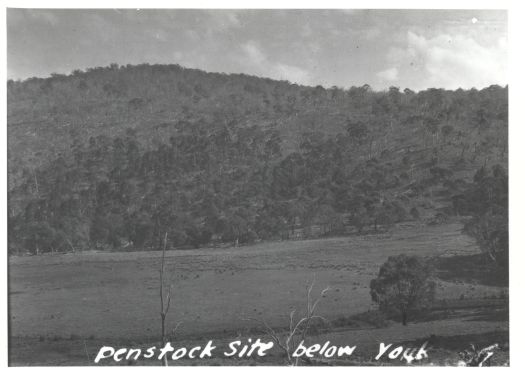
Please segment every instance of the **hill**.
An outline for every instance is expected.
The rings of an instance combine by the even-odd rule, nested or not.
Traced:
[[[93,248],[159,248],[167,231],[170,247],[196,247],[215,242],[247,243],[266,239],[325,236],[354,232],[379,231],[403,220],[423,220],[436,214],[458,214],[451,198],[467,189],[479,168],[507,164],[507,88],[493,86],[480,90],[455,90],[431,89],[417,93],[393,87],[379,93],[366,86],[346,89],[303,86],[251,76],[211,73],[170,65],[111,66],[49,77],[7,83],[9,203],[9,247],[12,252],[66,251]]]

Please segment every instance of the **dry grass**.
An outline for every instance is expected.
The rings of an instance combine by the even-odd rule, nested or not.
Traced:
[[[388,256],[403,253],[431,256],[467,256],[479,252],[472,240],[461,233],[461,224],[447,224],[438,226],[399,229],[386,235],[265,243],[243,248],[217,248],[166,252],[167,273],[177,280],[172,295],[174,310],[168,318],[167,332],[181,320],[180,338],[216,338],[245,330],[247,322],[241,319],[247,317],[262,317],[272,326],[286,325],[291,307],[301,307],[304,303],[302,293],[315,272],[318,286],[332,286],[331,290],[319,305],[319,313],[329,319],[334,319],[368,310],[371,306],[368,284]],[[161,252],[106,253],[87,252],[80,254],[48,255],[29,257],[11,257],[9,261],[10,325],[10,337],[45,338],[45,342],[54,337],[63,338],[95,338],[99,341],[136,341],[140,343],[159,336],[158,301],[158,274]],[[480,298],[499,295],[503,287],[483,285],[473,281],[440,281],[438,298]],[[436,329],[433,334],[443,334]],[[428,323],[418,323],[423,327]]]

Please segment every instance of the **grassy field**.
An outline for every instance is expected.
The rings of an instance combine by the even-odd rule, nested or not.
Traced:
[[[434,226],[409,226],[398,228],[387,234],[299,241],[264,243],[246,247],[167,251],[167,268],[172,280],[172,306],[168,318],[168,332],[180,322],[176,337],[191,340],[202,338],[226,338],[240,336],[257,323],[245,319],[254,318],[264,319],[275,327],[285,327],[290,309],[304,307],[307,285],[315,276],[317,293],[326,286],[332,287],[319,306],[319,312],[332,321],[372,309],[368,285],[388,256],[402,253],[436,257],[439,268],[438,300],[476,300],[500,297],[508,291],[504,281],[485,278],[486,274],[464,261],[480,252],[473,240],[461,233],[461,223]],[[79,362],[86,362],[87,354],[103,344],[144,343],[157,340],[159,333],[159,300],[158,295],[160,252],[103,253],[99,252],[85,252],[78,254],[61,254],[26,257],[10,257],[9,262],[9,291],[11,364],[34,364],[43,362],[42,354],[52,353],[52,364],[75,364],[74,357],[66,356],[71,352],[80,354]],[[508,321],[504,316],[497,319],[491,318],[474,320],[468,317],[433,318],[429,321],[414,323],[405,329],[396,323],[392,327],[371,332],[363,328],[361,336],[369,340],[389,336],[402,342],[431,335],[455,335],[508,330]],[[344,338],[344,330],[336,335]],[[18,348],[34,350],[14,351]]]

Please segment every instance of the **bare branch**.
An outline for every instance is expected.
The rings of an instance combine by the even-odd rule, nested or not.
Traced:
[[[315,315],[315,310],[320,302],[321,298],[316,299],[312,305],[312,293],[315,283],[315,273],[311,284],[308,285],[306,293],[306,310],[305,315],[295,322],[295,315],[296,311],[294,308],[289,314],[288,332],[284,334],[284,343],[274,329],[270,327],[266,321],[255,318],[248,319],[257,322],[263,325],[265,331],[275,342],[280,349],[282,349],[285,354],[290,365],[295,366],[299,364],[300,358],[292,356],[296,349],[296,344],[295,339],[298,335],[303,342],[307,335],[310,325],[313,320],[318,320],[329,323],[327,319],[319,315]],[[323,297],[331,288],[327,287],[320,293],[320,297]]]
[[[294,309],[290,312],[289,319],[289,328],[290,332],[292,331],[293,327],[294,317],[296,310]]]
[[[268,325],[266,321],[264,320],[259,319],[250,317],[251,318],[245,318],[241,320],[245,320],[252,321],[258,322],[258,323],[263,325],[265,329],[266,334],[270,336],[281,349],[288,353],[288,350],[285,345],[283,345],[280,339],[275,331],[272,327]]]
[[[167,302],[165,310],[165,314],[167,314],[169,310],[170,306],[171,298],[171,285],[169,289],[168,288],[167,298]]]

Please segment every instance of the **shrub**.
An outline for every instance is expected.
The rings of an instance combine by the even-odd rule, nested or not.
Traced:
[[[402,254],[397,256],[391,256],[381,267],[377,278],[372,280],[370,284],[370,292],[373,301],[378,304],[380,311],[387,313],[396,313],[401,315],[403,325],[406,325],[409,315],[417,310],[425,307],[434,299],[435,293],[435,283],[430,280],[432,273],[432,266],[417,256],[409,256]]]

